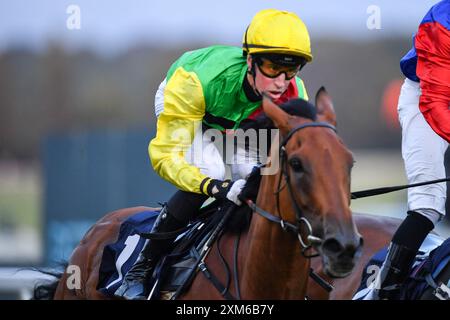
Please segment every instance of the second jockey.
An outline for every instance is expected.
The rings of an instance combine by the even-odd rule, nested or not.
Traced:
[[[410,184],[439,179],[446,176],[444,164],[444,156],[450,141],[450,0],[445,0],[434,5],[424,17],[414,38],[413,48],[404,56],[400,63],[401,69],[406,78],[402,87],[398,105],[399,120],[402,128],[402,153],[407,177]],[[446,189],[445,183],[441,183],[411,188],[408,192],[408,215],[397,230],[389,247],[388,254],[375,282],[375,299],[397,299],[402,283],[406,280],[418,250],[427,235],[442,218],[445,213]]]

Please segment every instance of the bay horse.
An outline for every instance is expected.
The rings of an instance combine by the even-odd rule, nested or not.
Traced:
[[[270,163],[281,159],[281,164],[276,174],[262,176],[257,198],[255,204],[259,210],[268,213],[271,219],[254,212],[248,230],[241,235],[237,254],[238,278],[231,281],[229,292],[243,299],[305,299],[310,269],[309,244],[321,255],[321,267],[324,273],[335,278],[347,277],[352,272],[362,249],[362,238],[358,232],[350,208],[350,175],[353,164],[353,157],[335,131],[336,119],[330,96],[323,90],[316,95],[317,119],[313,120],[288,114],[266,97],[263,98],[263,110],[279,130],[282,143],[281,156],[271,150]],[[73,252],[68,262],[69,266],[77,266],[80,271],[80,282],[78,287],[69,284],[73,275],[66,270],[57,282],[52,299],[110,299],[96,290],[103,249],[106,245],[116,241],[121,223],[128,217],[136,213],[156,208],[136,207],[123,209],[107,214],[91,227]],[[198,272],[190,286],[180,299],[223,299],[223,297],[203,274]],[[217,249],[217,241],[204,261],[223,284],[227,280]],[[221,239],[220,249],[224,258],[229,264],[234,261],[233,245],[237,235],[226,232]],[[239,296],[234,284],[239,283]]]

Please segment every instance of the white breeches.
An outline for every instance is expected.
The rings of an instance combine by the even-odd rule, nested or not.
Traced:
[[[442,178],[446,176],[444,164],[444,155],[448,146],[447,142],[434,132],[424,118],[419,109],[420,84],[405,78],[398,104],[398,111],[399,119],[402,129],[402,151],[408,183],[411,184]],[[445,213],[446,185],[445,183],[434,184],[412,188],[408,189],[408,210],[415,211],[425,216],[435,224],[440,220]]]

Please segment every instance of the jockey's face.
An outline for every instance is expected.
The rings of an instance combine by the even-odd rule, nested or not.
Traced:
[[[255,73],[256,71],[255,84],[253,81],[253,76],[249,75],[249,81],[252,86],[260,93],[264,92],[269,95],[270,99],[276,100],[280,98],[281,96],[287,89],[291,80],[292,79],[286,79],[286,75],[292,76],[292,70],[284,70],[286,67],[279,66],[274,64],[267,60],[263,62],[268,65],[264,67],[274,70],[284,71],[278,74],[278,75],[274,77],[270,77],[266,75],[261,71],[260,67],[255,64],[256,68]],[[247,56],[247,62],[249,70],[252,68],[252,56]]]

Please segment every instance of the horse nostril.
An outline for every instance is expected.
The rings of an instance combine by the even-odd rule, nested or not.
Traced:
[[[340,243],[339,241],[334,238],[326,239],[322,246],[323,251],[330,254],[337,254],[341,253],[344,249],[344,248]]]

